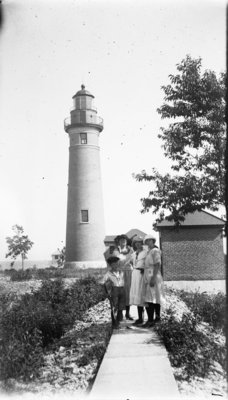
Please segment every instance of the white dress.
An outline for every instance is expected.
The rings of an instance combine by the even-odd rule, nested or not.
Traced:
[[[160,269],[158,270],[155,281],[155,285],[152,287],[150,286],[150,282],[152,275],[153,277],[154,265],[158,263],[162,264],[161,263],[161,253],[159,249],[155,247],[152,249],[148,251],[145,261],[144,280],[144,285],[145,283],[144,289],[143,298],[145,302],[150,302],[156,304],[163,304],[165,299],[164,290],[164,285],[163,280]]]
[[[143,293],[143,291],[144,279],[143,274],[139,268],[144,270],[145,259],[147,254],[147,250],[143,250],[138,253],[136,252],[135,251],[132,255],[133,268],[132,275],[130,293],[130,303],[131,305],[144,306],[144,302],[142,297]]]

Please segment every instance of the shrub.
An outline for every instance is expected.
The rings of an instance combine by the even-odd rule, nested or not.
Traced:
[[[38,373],[38,368],[42,363],[42,349],[54,340],[59,338],[65,333],[68,328],[72,327],[75,321],[81,319],[84,311],[105,298],[95,278],[88,277],[85,279],[79,280],[71,288],[65,288],[64,283],[61,279],[45,281],[39,290],[22,296],[20,300],[16,303],[11,303],[11,308],[6,305],[2,309],[2,316],[0,350],[0,361],[1,367],[0,371],[2,379],[22,377],[25,380],[29,379]]]
[[[10,269],[5,269],[4,271],[4,275],[7,276],[11,276],[13,273],[17,271],[16,269],[12,268]]]
[[[36,270],[36,278],[39,279],[43,280],[50,279],[54,278],[54,279],[58,278],[62,278],[66,277],[65,270],[61,269],[62,268],[53,267],[49,267],[47,268],[41,269],[41,268]]]
[[[36,269],[34,265],[33,268],[27,268],[26,270],[22,270],[8,269],[4,270],[4,275],[9,276],[12,281],[23,281],[33,279],[45,280],[49,279],[64,278],[68,278],[72,277],[80,279],[85,279],[89,277],[93,277],[100,280],[106,271],[106,269],[102,268],[73,269],[71,270],[52,266],[45,268],[37,268]]]
[[[171,308],[168,309],[166,314],[159,324],[155,325],[155,330],[163,341],[168,352],[170,360],[172,366],[177,367],[182,367],[185,374],[185,378],[188,380],[193,376],[205,377],[208,373],[211,366],[215,360],[220,363],[225,369],[225,349],[218,344],[215,344],[213,338],[198,329],[198,325],[199,319],[190,313],[186,314],[183,314],[181,321],[175,320],[174,312]]]
[[[19,377],[26,381],[35,377],[38,375],[39,368],[43,363],[42,336],[40,331],[36,329],[31,329],[28,331],[24,331],[23,326],[18,329],[13,329],[10,336],[8,338],[4,337],[3,338],[0,343],[0,375],[2,380]]]
[[[25,302],[19,300],[19,303],[13,305],[7,309],[7,307],[3,310],[1,322],[0,360],[0,373],[2,379],[21,377],[27,380],[36,373],[37,367],[41,365],[42,361],[42,336],[40,331],[35,326],[31,317],[31,311],[29,307],[25,307]]]
[[[30,280],[34,278],[34,271],[30,269],[26,269],[24,270],[12,270],[11,275],[10,273],[11,281],[25,281]]]
[[[200,317],[203,321],[207,322],[212,325],[214,329],[222,329],[225,335],[225,326],[226,304],[226,299],[225,295],[221,292],[214,294],[210,294],[206,292],[201,293],[199,292],[187,292],[182,290],[182,291],[177,292],[181,298],[187,305],[194,314]]]

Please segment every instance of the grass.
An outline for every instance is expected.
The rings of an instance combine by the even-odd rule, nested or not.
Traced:
[[[69,269],[54,267],[49,267],[45,268],[29,268],[24,270],[6,269],[0,274],[4,277],[9,277],[12,282],[23,282],[33,280],[41,280],[61,278],[63,279],[70,278],[79,279],[83,279],[89,276],[99,279],[103,276],[106,271],[106,268],[101,268]]]

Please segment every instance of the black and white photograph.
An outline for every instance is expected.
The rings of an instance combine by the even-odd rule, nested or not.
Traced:
[[[1,0],[0,5],[0,179],[1,185],[0,210],[0,396],[5,399],[52,400],[66,399],[87,400],[189,400],[227,398],[227,268],[226,110],[227,2],[223,0]]]

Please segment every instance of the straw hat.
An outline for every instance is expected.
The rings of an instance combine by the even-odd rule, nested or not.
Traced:
[[[144,239],[144,244],[145,244],[147,240],[152,240],[150,239],[154,240],[155,243],[156,239],[154,235],[150,234],[149,234],[145,236]]]

